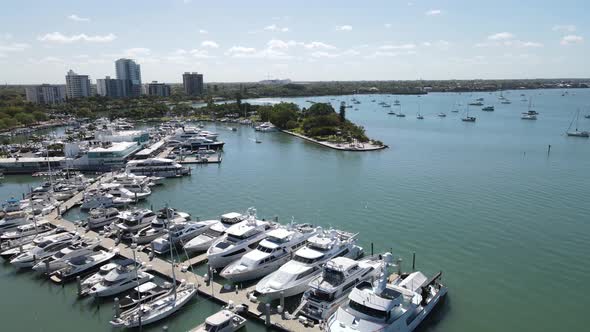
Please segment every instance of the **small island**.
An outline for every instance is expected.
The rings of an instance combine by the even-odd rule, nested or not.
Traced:
[[[370,139],[366,136],[364,128],[353,123],[346,118],[346,105],[342,103],[338,113],[330,104],[324,103],[316,103],[308,108],[300,109],[296,104],[290,103],[278,103],[271,108],[259,109],[258,114],[261,121],[270,122],[283,132],[333,149],[345,151],[373,151],[388,148],[383,143],[377,140]]]

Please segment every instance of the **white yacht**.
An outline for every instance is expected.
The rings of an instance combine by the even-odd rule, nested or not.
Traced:
[[[81,210],[90,210],[101,207],[105,208],[114,207],[123,207],[135,202],[134,199],[125,197],[116,197],[110,194],[99,192],[101,191],[90,191],[85,193],[81,207]]]
[[[49,231],[53,228],[52,224],[45,220],[40,220],[42,221],[28,223],[18,226],[14,230],[5,232],[0,235],[0,241],[4,241],[17,240],[33,235]]]
[[[173,289],[165,295],[146,302],[129,310],[125,311],[117,318],[111,321],[111,326],[119,328],[131,328],[150,324],[165,318],[171,315],[180,309],[188,302],[189,302],[196,293],[198,289],[191,283],[182,283],[181,285],[173,287]]]
[[[271,123],[269,122],[265,122],[255,127],[256,132],[257,131],[264,132],[273,132],[278,130],[278,128]]]
[[[98,271],[82,279],[81,282],[82,294],[86,294],[90,288],[96,284],[101,282],[104,278],[107,275],[118,267],[120,262],[121,262],[127,259],[119,259],[108,263],[101,266]]]
[[[302,301],[302,313],[306,316],[316,321],[326,321],[346,300],[348,295],[356,285],[361,282],[368,281],[372,282],[377,279],[391,261],[391,254],[387,253],[382,259],[365,259],[357,261],[344,257],[337,257],[327,262],[323,269],[322,276],[314,280],[309,285],[309,289],[304,293]]]
[[[105,297],[114,295],[126,291],[153,279],[153,275],[141,270],[137,262],[131,259],[127,259],[119,263],[119,266],[115,269],[111,271],[98,283],[92,286],[87,294],[97,297]]]
[[[10,263],[18,267],[32,267],[40,260],[50,256],[62,249],[68,246],[80,238],[77,234],[67,233],[62,233],[47,237],[47,239],[28,251],[19,254],[10,260]]]
[[[15,198],[16,197],[12,197],[3,203],[2,204],[2,211],[6,213],[18,211],[21,211],[22,209],[21,205],[21,201]]]
[[[155,213],[148,209],[142,208],[138,208],[130,210],[121,212],[119,215],[120,222],[115,223],[114,228],[115,230],[119,230],[124,233],[134,233],[139,230],[151,224],[151,222],[155,220],[157,216]]]
[[[212,244],[215,241],[225,234],[227,228],[240,222],[244,220],[247,216],[240,213],[234,212],[230,212],[232,213],[227,213],[221,216],[220,220],[215,223],[207,230],[202,234],[198,236],[187,242],[184,246],[185,251],[190,254],[190,253],[206,251]]]
[[[108,208],[98,208],[90,210],[89,216],[86,220],[86,224],[89,229],[101,229],[106,226],[110,225],[118,220],[119,220],[119,209],[112,207]]]
[[[246,323],[246,319],[239,315],[239,314],[227,309],[222,309],[222,310],[208,317],[203,324],[202,324],[195,329],[194,332],[233,332],[238,330],[243,327]]]
[[[414,272],[408,275],[398,276],[393,282],[389,283],[387,274],[383,273],[378,281],[373,283],[367,281],[359,284],[352,290],[346,303],[340,307],[329,319],[327,325],[327,331],[392,331],[409,332],[414,331],[447,292],[447,288],[440,283],[441,272],[429,279],[422,272]]]
[[[223,269],[220,274],[224,278],[232,282],[240,282],[260,278],[275,271],[281,266],[291,259],[293,253],[305,245],[308,239],[317,232],[310,224],[294,225],[290,224],[269,231],[266,238],[259,243],[256,249],[246,254]]]
[[[73,257],[67,261],[66,266],[61,269],[56,271],[51,275],[51,279],[56,282],[62,282],[87,272],[94,268],[107,262],[111,259],[118,253],[118,249],[108,251],[102,250],[84,255]]]
[[[0,222],[0,233],[2,233],[15,230],[18,227],[27,224],[31,223],[32,217],[27,213],[23,211],[12,211],[14,212],[9,212],[5,214],[4,218]]]
[[[361,256],[363,252],[362,248],[356,245],[355,235],[350,233],[334,230],[325,231],[321,230],[317,234],[308,239],[307,245],[296,251],[293,259],[286,263],[274,272],[260,280],[256,286],[256,290],[251,297],[252,300],[260,300],[265,302],[269,302],[280,297],[281,292],[287,297],[302,293],[307,290],[309,283],[317,277],[321,272],[321,266],[331,259],[337,257],[347,257],[355,259]]]
[[[59,226],[48,231],[42,232],[37,233],[16,239],[12,240],[4,241],[0,243],[0,257],[9,257],[14,255],[18,253],[22,250],[23,252],[25,247],[30,246],[28,249],[30,249],[34,246],[34,242],[44,238],[46,236],[52,235],[64,231]]]
[[[170,289],[172,285],[166,282],[163,286],[161,286],[151,281],[150,281],[136,287],[126,296],[120,300],[119,304],[122,311],[128,310],[142,303],[147,302],[164,295],[169,293]]]
[[[141,229],[136,233],[132,235],[130,239],[137,244],[146,244],[165,234],[167,224],[172,224],[190,221],[190,214],[184,212],[180,212],[175,209],[169,208],[165,208],[158,211],[156,219],[152,221],[150,225]]]
[[[146,186],[145,188],[141,187],[135,187],[136,192],[132,191],[123,185],[119,183],[115,183],[111,182],[111,183],[101,183],[98,189],[102,192],[112,195],[118,198],[130,199],[135,202],[142,200],[146,198],[151,194],[151,190]]]
[[[164,177],[176,177],[188,175],[190,171],[189,168],[183,166],[171,159],[159,158],[149,158],[149,159],[129,161],[126,166],[126,172],[138,175],[142,175]]]
[[[67,266],[68,260],[74,257],[87,255],[93,252],[95,248],[99,245],[101,239],[98,238],[94,239],[86,239],[79,241],[73,243],[67,247],[62,249],[53,255],[40,260],[37,264],[32,267],[33,270],[43,273],[50,273],[63,268]]]
[[[159,237],[152,241],[151,246],[155,253],[162,254],[169,252],[171,246],[175,246],[179,244],[182,244],[201,234],[211,227],[211,226],[218,221],[210,220],[206,221],[176,223],[175,224],[169,225],[167,233]]]
[[[214,242],[207,251],[208,263],[211,268],[216,269],[224,267],[233,261],[237,260],[245,254],[255,249],[260,241],[267,237],[267,231],[275,226],[266,221],[257,220],[256,215],[256,210],[251,207],[248,211],[248,218],[245,220],[228,228],[223,236]]]

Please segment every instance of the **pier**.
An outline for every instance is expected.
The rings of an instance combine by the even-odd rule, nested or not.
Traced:
[[[174,274],[178,282],[183,280],[194,283],[197,287],[198,295],[224,305],[231,302],[235,305],[245,304],[249,308],[244,317],[256,320],[264,324],[266,323],[266,307],[264,303],[252,303],[248,298],[248,294],[255,289],[255,284],[245,288],[226,288],[214,278],[207,279],[190,271],[190,267],[198,266],[207,263],[207,254],[203,253],[174,265]],[[170,280],[172,279],[172,268],[171,263],[155,255],[151,257],[149,245],[134,251],[129,245],[112,238],[93,231],[89,231],[69,221],[63,219],[61,215],[82,202],[85,192],[80,192],[67,201],[63,202],[49,214],[45,216],[49,222],[70,232],[76,232],[89,238],[99,238],[101,247],[106,249],[117,248],[121,256],[146,263],[148,270]],[[320,331],[319,325],[306,327],[296,319],[284,319],[283,315],[278,312],[276,307],[270,306],[269,324],[276,329],[284,331],[299,331],[303,329],[310,331]],[[89,186],[88,189],[96,188],[102,183],[112,179],[112,173],[108,173],[99,177],[96,182]]]

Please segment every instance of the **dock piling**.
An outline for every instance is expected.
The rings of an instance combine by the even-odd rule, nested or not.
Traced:
[[[119,299],[120,298],[116,297],[114,299],[114,317],[117,318],[119,317],[120,313],[120,304]]]
[[[269,327],[271,326],[270,313],[270,303],[266,303],[265,306],[265,324],[268,328]]]
[[[374,244],[375,243],[371,242],[371,256],[375,255],[374,254]]]
[[[50,269],[50,264],[49,260],[46,260],[45,263],[45,270],[46,274],[49,274],[50,272],[49,267]]]
[[[412,272],[416,271],[415,270],[415,261],[416,255],[414,251],[412,259]]]
[[[285,307],[285,298],[284,291],[281,291],[280,294],[280,304],[278,308],[278,311],[281,315]]]
[[[81,279],[80,276],[76,276],[77,292],[79,297],[80,295],[81,297],[82,291]]]

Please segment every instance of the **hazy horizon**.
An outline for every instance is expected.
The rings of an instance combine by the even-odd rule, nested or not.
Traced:
[[[183,71],[203,72],[205,82],[232,83],[255,82],[266,79],[287,78],[298,82],[338,81],[478,80],[588,78],[590,73],[586,55],[590,50],[585,39],[590,26],[586,18],[590,3],[578,0],[565,0],[559,3],[527,0],[516,3],[506,0],[482,3],[460,0],[444,2],[432,1],[374,1],[361,4],[351,1],[325,1],[312,7],[297,3],[278,3],[266,0],[247,3],[213,3],[195,0],[145,1],[125,1],[105,0],[98,3],[58,0],[49,3],[25,0],[4,5],[4,25],[0,32],[0,82],[16,85],[48,83],[63,84],[67,70],[89,75],[95,84],[96,79],[115,75],[114,61],[122,56],[134,59],[141,65],[143,83],[152,81],[180,83]]]

